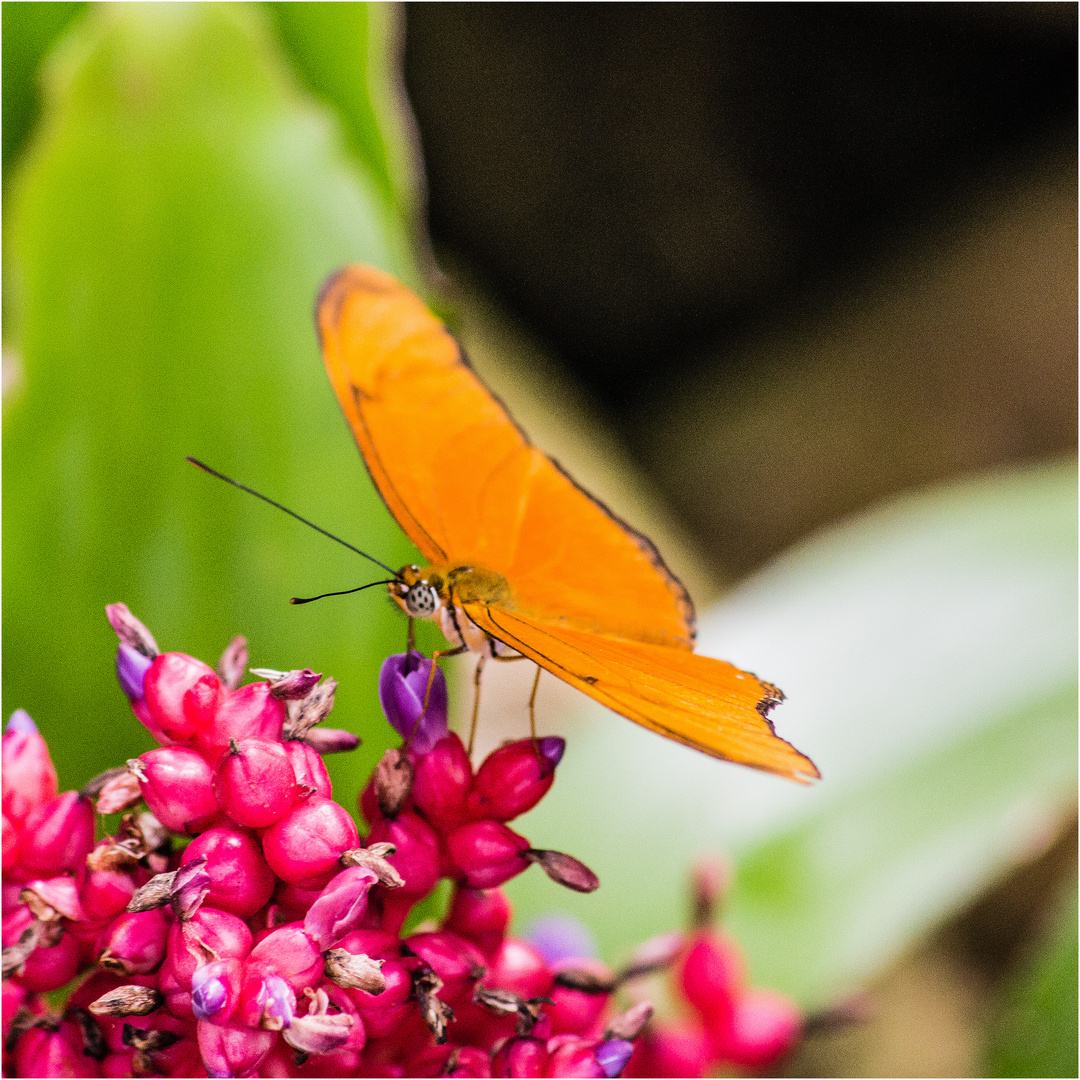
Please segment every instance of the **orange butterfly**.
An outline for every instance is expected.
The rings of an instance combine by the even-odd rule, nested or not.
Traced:
[[[451,644],[493,658],[525,657],[616,712],[652,730],[717,757],[805,782],[820,776],[812,761],[775,734],[767,714],[784,697],[775,687],[722,661],[694,654],[694,609],[687,594],[650,541],[613,515],[530,442],[470,368],[455,340],[418,297],[382,270],[353,265],[338,272],[323,287],[317,305],[318,330],[329,376],[374,482],[390,511],[429,565],[404,567],[390,585],[390,593],[410,617],[434,618]]]

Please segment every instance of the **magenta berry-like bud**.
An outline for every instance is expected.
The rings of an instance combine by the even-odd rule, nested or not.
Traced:
[[[437,666],[432,677],[433,662],[415,652],[391,655],[383,662],[379,678],[379,695],[381,704],[388,721],[412,750],[421,755],[426,754],[448,733],[448,700],[445,676]]]
[[[359,837],[355,822],[345,809],[331,800],[314,795],[294,806],[289,813],[267,829],[262,838],[264,855],[272,870],[286,882],[306,888],[322,888],[340,868],[339,859],[344,852],[359,845]]]
[[[269,683],[259,682],[241,687],[224,697],[208,728],[197,735],[197,743],[200,749],[212,757],[223,752],[232,740],[238,741],[253,738],[264,739],[273,742],[280,741],[286,716],[286,709],[283,701],[271,695]]]
[[[190,689],[206,676],[217,677],[209,666],[189,655],[177,652],[159,653],[145,673],[143,689],[150,716],[164,734],[177,741],[189,740],[197,734],[195,715],[189,716],[184,707],[184,699]]]
[[[721,1024],[718,1031],[713,1034],[714,1051],[727,1062],[741,1067],[758,1071],[770,1068],[795,1045],[802,1029],[802,1018],[798,1008],[791,1000],[772,990],[755,988],[738,995],[726,1024]]]
[[[194,974],[199,967],[216,959],[244,959],[252,948],[252,934],[247,925],[235,915],[209,907],[201,907],[188,922],[174,922],[168,932],[166,961],[160,977],[164,993],[167,977],[182,991],[190,991]]]
[[[689,1002],[704,1016],[711,1019],[730,1011],[732,1000],[745,981],[745,966],[738,946],[726,936],[706,930],[695,934],[685,957],[679,974],[683,992]]]
[[[534,807],[550,788],[554,780],[555,769],[565,749],[565,739],[552,736],[537,740],[525,739],[498,748],[489,755],[478,769],[468,801],[471,817],[507,821]]]
[[[291,764],[300,796],[315,794],[328,799],[332,798],[332,785],[325,765],[319,752],[305,742],[296,740],[288,740],[282,744]]]
[[[492,959],[485,980],[485,984],[514,992],[526,1000],[536,997],[547,996],[552,986],[553,976],[542,955],[528,943],[517,938],[509,937],[503,943]]]
[[[321,951],[328,949],[343,937],[359,927],[367,911],[368,895],[371,888],[378,880],[378,875],[369,867],[350,867],[337,874],[327,885],[305,915],[303,922],[304,929]]]
[[[550,1053],[545,1071],[547,1075],[557,1077],[604,1077],[608,1075],[598,1059],[595,1050],[596,1042],[573,1035],[555,1036],[548,1044]]]
[[[219,807],[212,788],[213,771],[204,757],[195,750],[177,746],[169,746],[150,751],[142,755],[131,767],[139,778],[143,796],[151,811],[162,825],[175,831],[197,833],[219,815]]]
[[[449,931],[442,931],[414,934],[405,940],[405,946],[434,970],[443,983],[438,996],[456,1007],[463,999],[471,997],[473,985],[486,969],[484,958],[472,943]]]
[[[75,1022],[64,1021],[54,1029],[50,1027],[31,1028],[20,1036],[15,1046],[14,1057],[16,1074],[25,1077],[92,1077],[100,1075],[94,1059],[82,1053],[85,1045]]]
[[[468,820],[467,800],[473,779],[472,767],[463,745],[456,733],[451,733],[439,741],[416,762],[412,792],[413,802],[432,825],[445,833]]]
[[[515,876],[530,865],[525,853],[530,850],[529,842],[497,821],[481,821],[458,827],[445,840],[452,862],[468,886],[481,889],[494,888]]]
[[[437,836],[428,824],[415,814],[403,812],[393,821],[383,819],[377,822],[371,831],[367,842],[369,846],[378,843],[391,843],[397,851],[386,859],[405,881],[394,893],[415,898],[426,895],[435,886],[440,876],[439,842]]]
[[[94,810],[92,801],[74,790],[60,795],[30,812],[25,819],[19,847],[19,860],[23,868],[32,874],[47,877],[67,871],[80,872],[85,866],[86,857],[93,848],[94,826]]]
[[[490,956],[496,953],[505,937],[512,915],[512,907],[506,895],[500,889],[482,890],[459,885],[455,891],[451,905],[443,924],[444,927],[475,943],[485,955]]]
[[[120,915],[112,924],[103,942],[103,950],[99,958],[99,964],[123,976],[146,974],[156,970],[164,960],[169,930],[169,923],[161,907],[147,911]]]
[[[16,827],[20,827],[31,812],[52,800],[57,794],[57,778],[45,741],[28,713],[20,709],[14,712],[8,721],[2,740],[2,776],[3,784],[2,807],[4,816]]]
[[[216,766],[212,783],[212,789],[222,810],[236,823],[254,828],[264,828],[276,822],[288,812],[296,799],[297,787],[294,771],[288,755],[281,743],[261,738],[248,738],[240,741],[232,740]]]
[[[319,980],[324,966],[322,951],[300,923],[295,923],[282,926],[272,931],[256,943],[248,958],[249,964],[254,965],[260,964],[286,980],[295,990],[300,991]]]
[[[548,1054],[544,1043],[538,1039],[527,1036],[514,1036],[506,1041],[493,1056],[491,1076],[497,1077],[537,1078],[548,1075],[545,1070],[548,1060]]]
[[[208,1077],[238,1077],[251,1076],[272,1048],[277,1038],[277,1032],[256,1030],[243,1026],[231,1024],[225,1025],[204,1021],[198,1021],[196,1032],[199,1052]]]
[[[209,877],[209,889],[203,901],[207,905],[247,919],[268,902],[276,885],[276,878],[263,857],[260,843],[245,832],[231,828],[215,828],[202,833],[187,847],[181,858],[181,866],[201,857],[206,857],[205,870]]]

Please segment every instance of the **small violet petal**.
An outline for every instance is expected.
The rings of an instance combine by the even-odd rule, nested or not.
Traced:
[[[36,725],[28,713],[22,709],[17,709],[10,717],[5,728],[5,733],[15,733],[30,734],[37,733],[38,730]]]
[[[633,1044],[627,1040],[613,1039],[603,1043],[596,1049],[595,1054],[598,1062],[607,1077],[612,1078],[620,1076],[633,1052]]]
[[[118,647],[116,659],[116,672],[121,687],[131,703],[144,699],[144,682],[146,673],[153,661],[128,644],[121,643]]]

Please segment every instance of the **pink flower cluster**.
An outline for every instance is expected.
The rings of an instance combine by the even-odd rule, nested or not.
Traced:
[[[48,749],[29,716],[16,711],[3,737],[4,1074],[19,1076],[532,1076],[699,1075],[719,1062],[762,1069],[786,1052],[800,1031],[800,1015],[781,998],[744,990],[734,945],[701,931],[690,944],[677,937],[617,975],[592,958],[554,953],[508,933],[512,908],[499,886],[534,863],[568,888],[588,893],[599,884],[587,867],[564,853],[537,848],[505,824],[537,804],[550,788],[565,742],[550,737],[504,744],[474,769],[462,744],[448,729],[443,673],[416,653],[390,657],[380,673],[380,702],[404,744],[384,755],[360,799],[370,831],[362,842],[353,817],[335,801],[322,755],[356,747],[356,736],[318,726],[332,710],[335,682],[309,671],[254,671],[260,681],[240,685],[248,663],[243,638],[232,641],[215,670],[184,653],[161,653],[147,629],[119,603],[107,611],[120,640],[117,675],[135,714],[162,745],[93,780],[82,791],[59,793]],[[699,1016],[696,1027],[653,1024],[645,1002],[619,1014],[612,1008],[618,988],[677,959],[684,993]],[[442,922],[402,932],[412,910],[444,877],[455,883],[452,899]],[[95,811],[123,815],[115,832],[95,842]],[[74,985],[61,1012],[43,995]]]

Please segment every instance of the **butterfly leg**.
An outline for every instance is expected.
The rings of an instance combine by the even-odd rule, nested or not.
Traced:
[[[538,742],[536,733],[535,714],[535,703],[542,669],[538,664],[529,700],[529,712],[531,737],[535,747],[539,750]]]
[[[478,658],[474,674],[474,701],[467,752],[471,759],[477,725],[479,708],[481,679],[482,673],[486,659],[486,655],[481,653]]]

